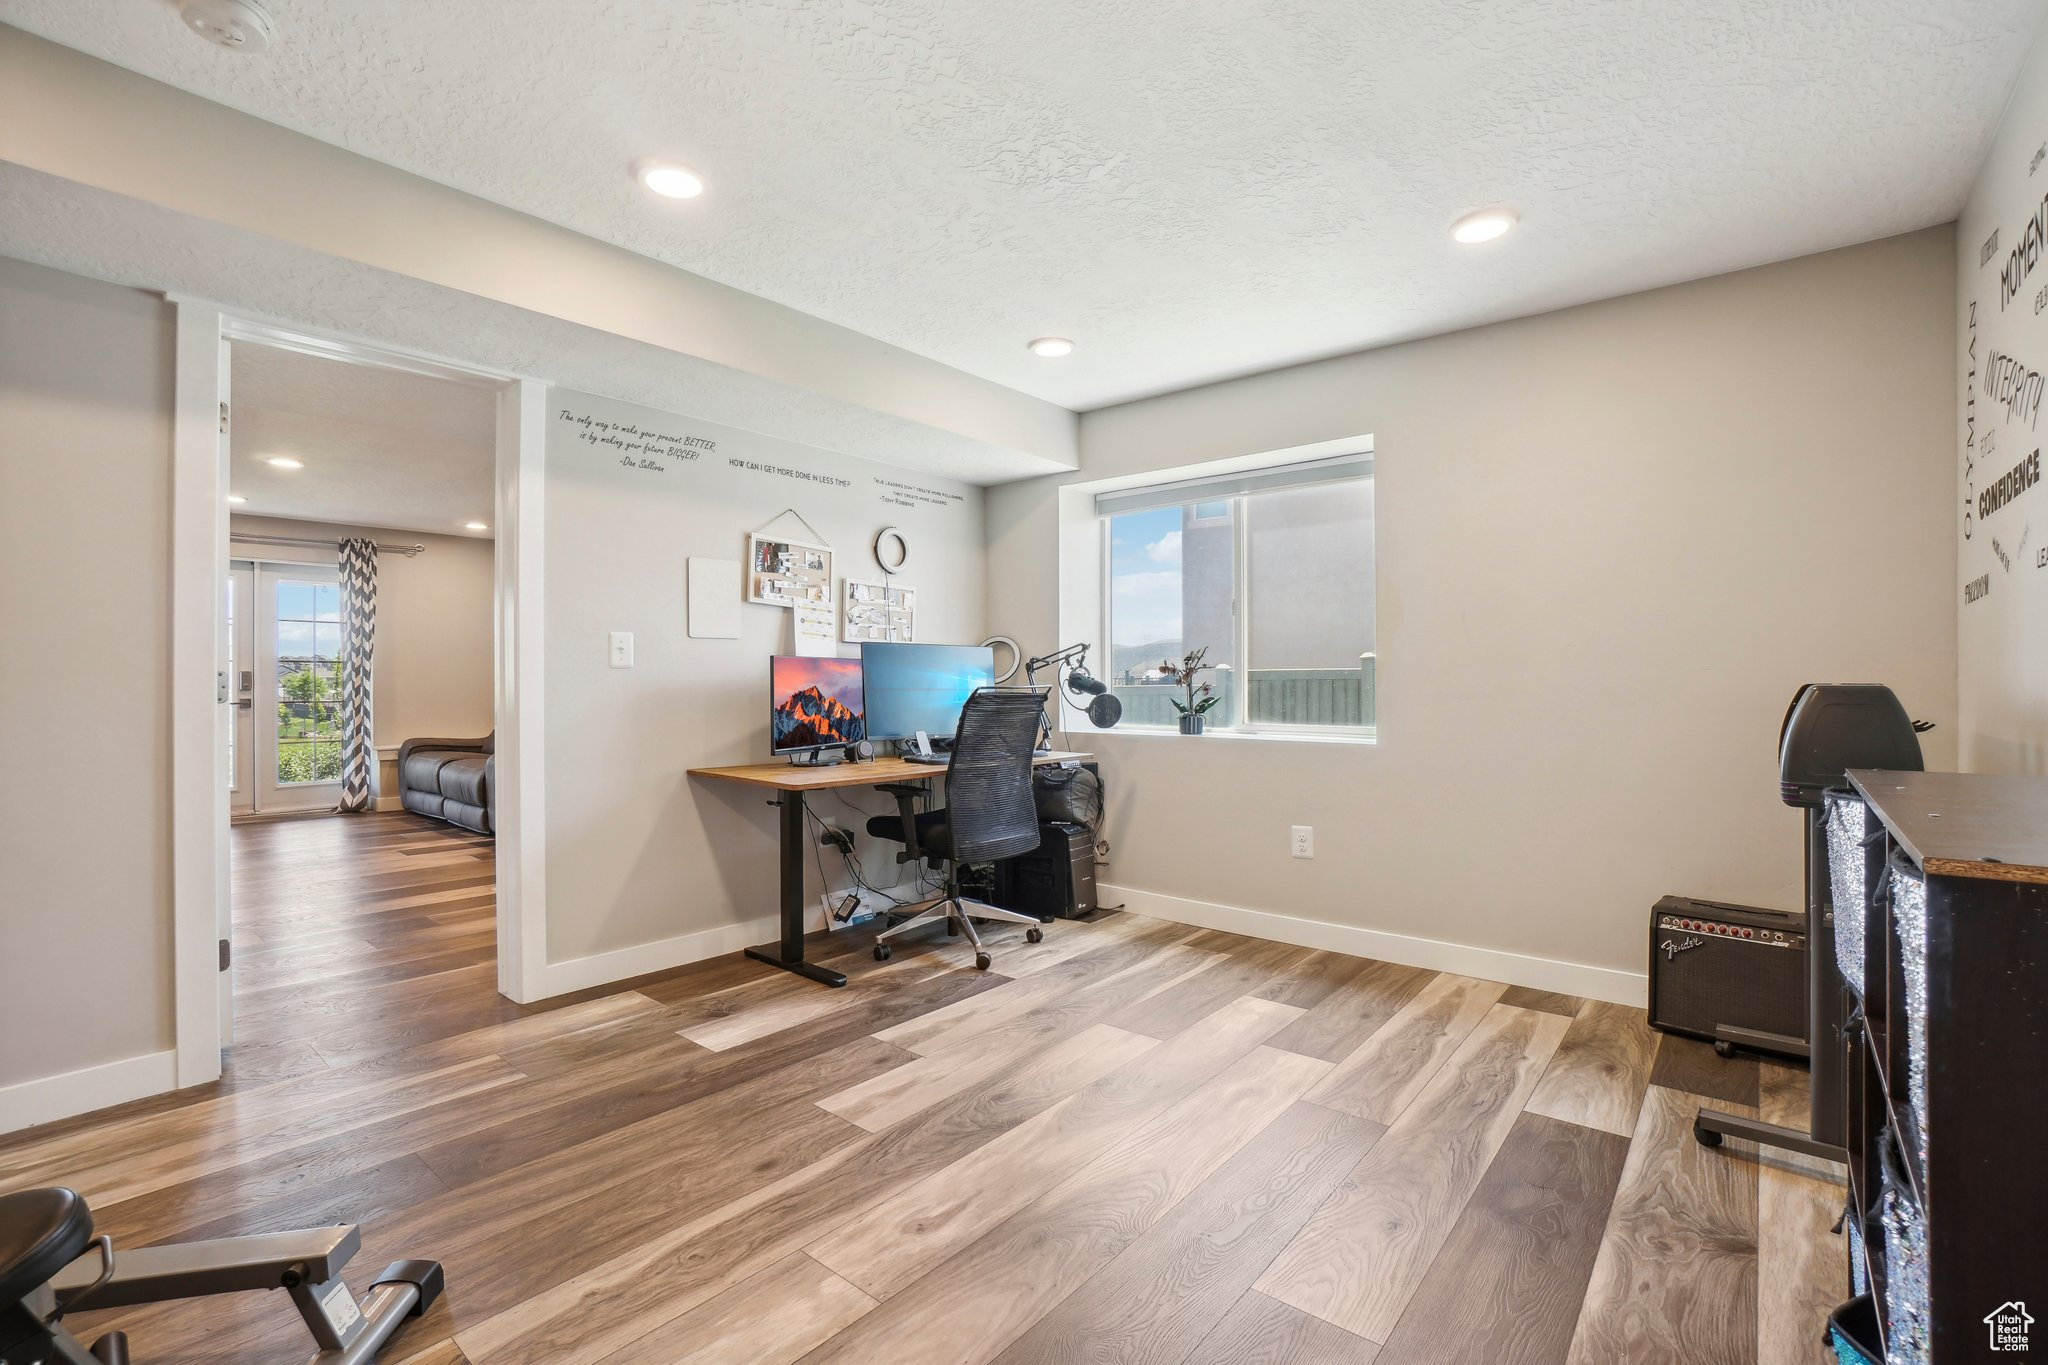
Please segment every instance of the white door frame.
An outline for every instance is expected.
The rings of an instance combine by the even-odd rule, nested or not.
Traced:
[[[229,560],[227,444],[224,440],[227,340],[245,340],[353,363],[397,369],[497,390],[494,693],[499,848],[510,853],[496,860],[498,983],[501,993],[520,1003],[540,998],[545,962],[543,771],[543,499],[545,386],[542,381],[222,308],[206,300],[169,295],[176,310],[172,495],[171,647],[173,932],[177,1087],[218,1079],[223,1039],[220,928],[229,915],[229,806],[225,731],[231,722],[221,573]]]

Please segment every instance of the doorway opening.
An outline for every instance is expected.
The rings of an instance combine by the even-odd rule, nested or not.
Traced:
[[[496,633],[502,610],[495,531],[502,381],[304,349],[262,336],[233,335],[221,348],[227,551],[219,570],[227,823],[220,1022],[225,1068],[239,1080],[285,1078],[401,1049],[422,1009],[494,1013],[498,1000],[496,700],[503,691]]]

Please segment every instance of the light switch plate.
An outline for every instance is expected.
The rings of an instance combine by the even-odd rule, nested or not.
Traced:
[[[609,660],[611,668],[630,668],[634,666],[634,635],[630,632],[615,631],[610,633],[609,642]]]

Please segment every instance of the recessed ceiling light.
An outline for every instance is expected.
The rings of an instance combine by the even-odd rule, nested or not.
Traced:
[[[1474,212],[1459,219],[1452,225],[1451,233],[1456,241],[1466,244],[1476,244],[1496,239],[1510,231],[1519,221],[1519,214],[1511,208],[1497,207]]]
[[[295,457],[285,456],[275,456],[267,458],[266,462],[276,468],[292,470],[303,468],[303,462]]]
[[[466,529],[472,531],[485,531],[489,529],[486,523],[479,521],[469,521],[464,524]]]
[[[697,173],[675,163],[650,159],[637,162],[633,169],[636,176],[647,189],[661,196],[678,199],[688,199],[698,197],[704,191],[704,182]]]
[[[1067,356],[1074,350],[1074,342],[1066,338],[1049,336],[1035,339],[1028,343],[1028,349],[1036,355],[1047,358],[1055,358]]]
[[[247,501],[246,497],[239,495],[229,494],[225,500],[230,504],[243,504]]]

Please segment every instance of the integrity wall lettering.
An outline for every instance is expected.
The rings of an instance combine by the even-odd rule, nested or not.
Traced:
[[[1987,397],[2005,406],[2007,423],[2023,417],[2031,430],[2037,423],[2044,382],[2041,374],[2010,355],[1989,351],[1983,372],[1982,388]]]

